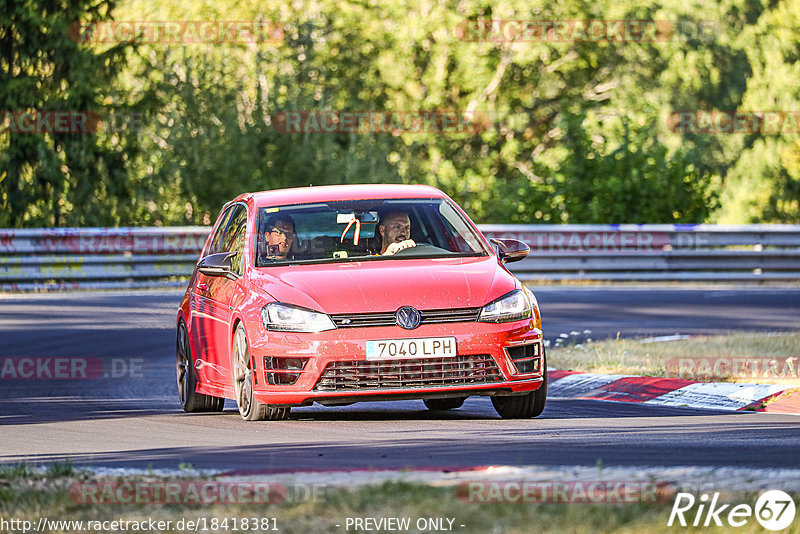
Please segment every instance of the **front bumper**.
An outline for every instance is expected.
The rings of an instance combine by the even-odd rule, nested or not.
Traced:
[[[250,350],[255,372],[254,396],[259,402],[279,406],[307,405],[316,401],[325,404],[343,404],[360,401],[417,399],[480,395],[513,395],[537,390],[542,384],[543,358],[538,361],[534,372],[520,373],[506,350],[516,346],[535,345],[540,359],[543,355],[542,334],[531,318],[519,321],[499,324],[475,322],[423,325],[413,331],[391,326],[339,329],[311,334],[266,331],[261,325],[258,335],[251,337]],[[426,337],[455,337],[458,357],[430,360],[395,360],[367,361],[365,341]],[[275,358],[291,358],[303,360],[305,364],[293,384],[270,384],[268,379],[269,363]],[[339,381],[319,380],[329,376],[333,367],[337,369],[336,376],[340,378],[351,369],[358,369],[358,379]],[[369,369],[375,369],[375,380],[369,380]]]

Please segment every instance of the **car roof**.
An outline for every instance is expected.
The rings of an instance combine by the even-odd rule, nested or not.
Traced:
[[[388,199],[423,198],[448,198],[446,194],[433,187],[425,185],[381,184],[354,184],[351,185],[313,186],[298,188],[282,189],[242,194],[231,202],[251,199],[256,207],[332,201],[337,200]]]

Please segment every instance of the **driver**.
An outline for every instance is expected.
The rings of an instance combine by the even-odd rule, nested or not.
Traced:
[[[382,241],[381,255],[391,255],[401,250],[416,246],[416,243],[410,239],[411,227],[410,219],[407,212],[396,211],[390,212],[383,216],[378,226],[378,232]]]
[[[265,240],[267,252],[267,257],[279,260],[285,260],[291,247],[295,237],[295,225],[291,216],[282,214],[276,214],[269,218],[267,222],[265,234]]]

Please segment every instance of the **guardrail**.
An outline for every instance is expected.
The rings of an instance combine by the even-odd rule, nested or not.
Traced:
[[[800,225],[638,225],[482,225],[481,230],[488,238],[514,238],[528,243],[532,251],[528,258],[508,266],[523,280],[732,281],[800,280]]]
[[[183,287],[192,271],[210,229],[206,227],[146,227],[142,228],[75,228],[0,230],[0,290],[12,291],[67,289],[158,287]]]
[[[522,279],[528,281],[592,280],[659,281],[731,281],[800,280],[800,225],[481,225],[481,229],[488,238],[512,238],[526,242],[533,249],[530,257],[508,266]],[[150,227],[146,228],[76,228],[0,230],[0,290],[11,291],[92,288],[183,287],[192,270],[209,231],[209,227]]]

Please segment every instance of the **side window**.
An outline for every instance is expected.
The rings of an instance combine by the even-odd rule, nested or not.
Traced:
[[[220,216],[219,223],[209,244],[203,255],[208,255],[220,252],[220,248],[222,236],[235,206],[231,206]]]
[[[232,270],[241,276],[243,272],[244,263],[243,260],[247,219],[247,210],[243,205],[237,204],[223,237],[220,252],[239,252],[232,259]]]

